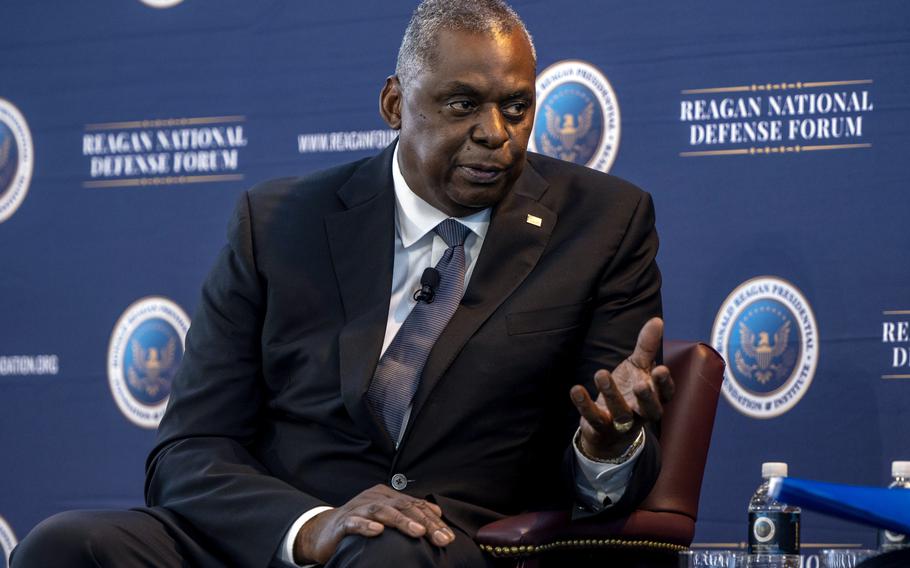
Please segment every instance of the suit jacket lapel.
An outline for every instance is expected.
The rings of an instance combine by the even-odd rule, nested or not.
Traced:
[[[469,284],[461,304],[435,344],[427,362],[414,400],[411,415],[403,444],[410,431],[410,427],[435,386],[468,340],[496,309],[521,283],[533,269],[546,246],[557,220],[557,213],[538,202],[549,184],[527,163],[523,174],[506,197],[494,210],[491,223]]]
[[[394,445],[383,427],[372,416],[364,397],[379,357],[386,326],[391,289],[394,248],[394,193],[391,170],[394,143],[382,153],[361,166],[337,193],[347,210],[326,216],[325,223],[332,258],[344,308],[346,323],[339,337],[339,368],[342,398],[351,417],[381,448],[390,453],[394,452]]]

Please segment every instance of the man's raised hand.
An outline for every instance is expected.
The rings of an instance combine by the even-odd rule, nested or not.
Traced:
[[[660,318],[651,318],[641,329],[633,353],[615,368],[612,374],[604,369],[598,370],[593,377],[599,393],[596,401],[592,400],[587,390],[578,384],[571,389],[571,397],[580,414],[580,444],[582,453],[597,459],[608,459],[617,457],[625,451],[639,434],[642,424],[659,420],[663,413],[663,405],[673,397],[674,384],[667,366],[655,366],[655,358],[662,342],[663,322]]]
[[[366,537],[375,537],[382,533],[387,526],[415,538],[425,538],[436,546],[446,546],[454,540],[455,534],[442,520],[442,512],[438,505],[396,491],[385,485],[376,485],[360,493],[343,506],[322,512],[305,523],[296,537],[294,544],[294,558],[297,563],[315,562],[322,564],[327,562],[344,536],[354,534]]]

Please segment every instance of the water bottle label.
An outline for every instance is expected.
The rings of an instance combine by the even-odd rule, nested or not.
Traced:
[[[749,554],[798,554],[800,545],[799,540],[799,513],[769,512],[754,513],[749,513]]]

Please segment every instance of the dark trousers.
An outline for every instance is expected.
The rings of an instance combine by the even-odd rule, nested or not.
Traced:
[[[127,511],[70,511],[53,516],[36,526],[12,553],[10,568],[149,567],[162,568],[191,567],[210,568],[236,565],[229,559],[203,549],[191,535],[176,528],[174,523],[167,521],[168,511],[156,508]],[[467,535],[453,528],[457,538],[443,550],[422,539],[411,538],[393,529],[387,529],[379,536],[372,538],[353,536],[344,538],[326,568],[379,567],[412,568],[485,568],[495,566]],[[271,566],[281,566],[277,560]]]

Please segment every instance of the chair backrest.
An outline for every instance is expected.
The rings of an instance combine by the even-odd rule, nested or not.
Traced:
[[[676,387],[674,398],[666,407],[662,421],[660,437],[662,460],[661,472],[652,491],[638,509],[659,512],[672,512],[682,514],[696,521],[701,486],[711,438],[718,399],[723,379],[725,364],[721,356],[706,344],[681,341],[665,341],[664,346],[664,362],[670,368]]]

